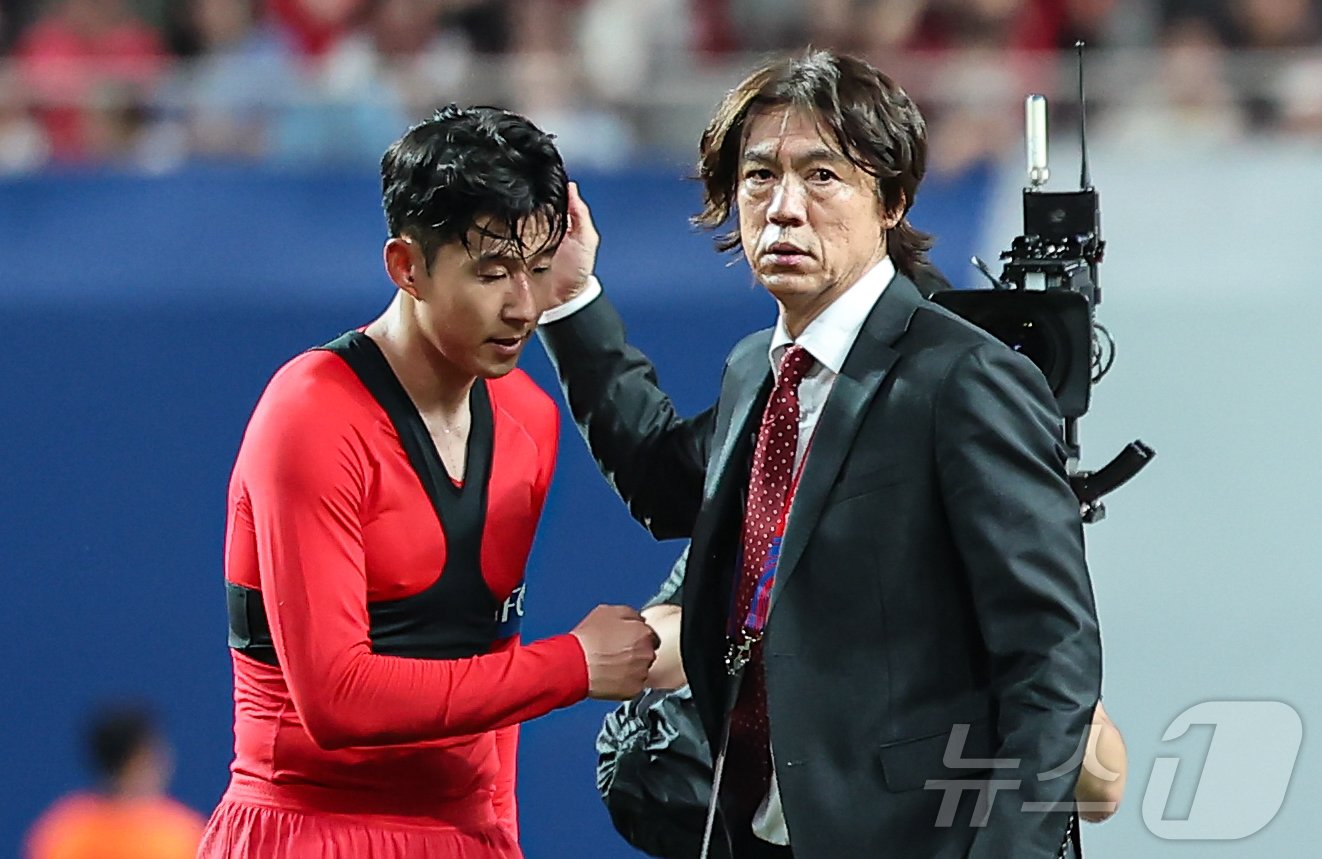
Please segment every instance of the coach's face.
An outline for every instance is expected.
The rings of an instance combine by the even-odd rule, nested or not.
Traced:
[[[876,180],[849,160],[811,113],[792,107],[773,107],[753,112],[749,117],[740,165],[737,201],[742,247],[755,276],[780,303],[792,335],[797,336],[809,322],[886,255],[885,231],[899,220],[900,212],[888,213],[876,190]]]

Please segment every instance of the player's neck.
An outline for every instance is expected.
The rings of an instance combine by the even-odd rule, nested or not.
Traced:
[[[396,376],[419,412],[425,416],[438,416],[445,422],[453,424],[467,411],[468,398],[477,377],[457,367],[438,352],[414,326],[411,319],[393,305],[390,309],[366,328],[365,333],[373,339],[381,349]]]

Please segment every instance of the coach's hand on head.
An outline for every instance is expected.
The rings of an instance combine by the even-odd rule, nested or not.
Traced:
[[[555,307],[570,301],[582,292],[593,273],[600,239],[592,220],[590,211],[580,195],[576,183],[570,181],[568,197],[568,229],[553,259],[551,272],[552,284],[551,306]]]
[[[571,632],[580,642],[586,658],[589,682],[589,696],[597,699],[628,700],[642,691],[660,643],[656,634],[637,611],[627,606],[600,605],[591,611]]]

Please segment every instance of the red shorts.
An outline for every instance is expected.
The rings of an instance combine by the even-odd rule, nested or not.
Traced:
[[[498,822],[489,801],[454,805],[425,814],[356,813],[347,808],[327,809],[324,801],[307,802],[305,790],[292,791],[274,786],[240,787],[233,783],[209,820],[198,853],[198,859],[431,859],[524,859],[514,836]]]

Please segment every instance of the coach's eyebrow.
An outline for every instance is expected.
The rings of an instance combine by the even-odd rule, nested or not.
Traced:
[[[825,145],[813,147],[800,155],[793,160],[793,166],[801,167],[811,163],[825,162],[838,163],[844,163],[848,160],[838,151]],[[768,166],[777,166],[779,162],[775,155],[780,146],[777,142],[755,146],[745,150],[742,156],[743,161]]]

